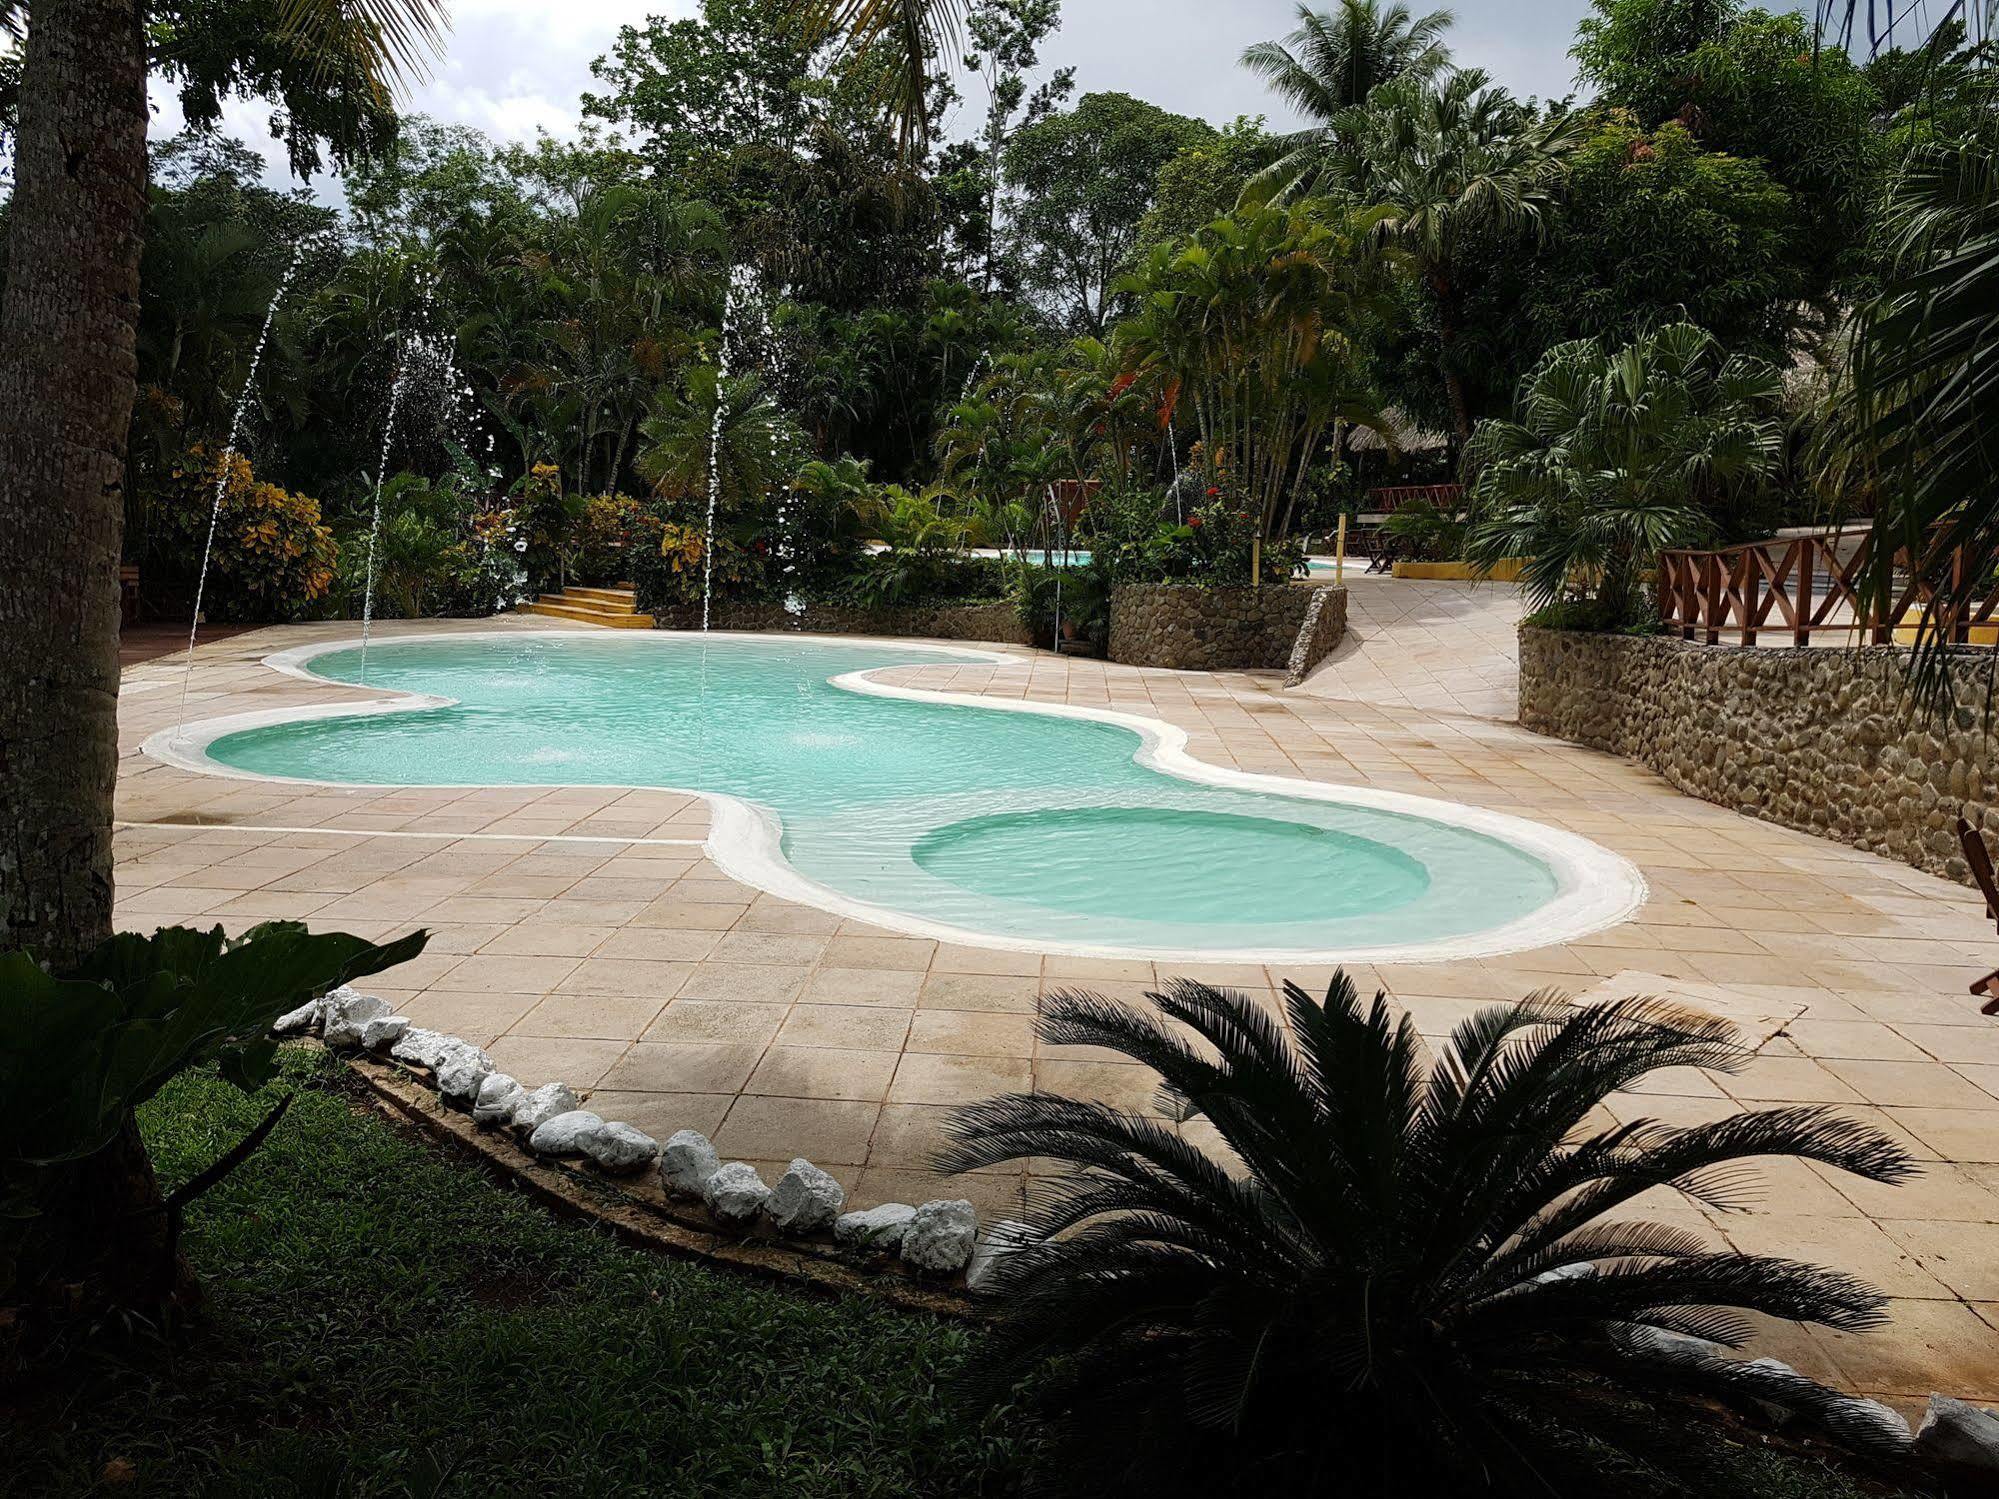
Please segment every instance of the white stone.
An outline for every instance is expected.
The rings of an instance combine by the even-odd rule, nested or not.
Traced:
[[[527,1095],[517,1080],[504,1073],[491,1072],[482,1079],[474,1100],[472,1111],[476,1124],[493,1126],[511,1124],[514,1120],[516,1110]]]
[[[271,1027],[273,1033],[279,1035],[302,1034],[315,1031],[323,1024],[324,998],[315,998],[279,1017]]]
[[[989,1224],[986,1231],[979,1236],[966,1269],[966,1288],[974,1292],[987,1291],[995,1268],[1007,1258],[1023,1249],[1040,1242],[1039,1238],[1028,1225],[1017,1220],[1003,1219]]]
[[[745,1226],[755,1220],[772,1192],[761,1179],[753,1166],[743,1162],[732,1162],[720,1167],[708,1176],[703,1188],[703,1200],[716,1219],[730,1226]]]
[[[516,1104],[510,1121],[514,1128],[523,1133],[529,1133],[549,1119],[579,1109],[581,1100],[565,1083],[554,1082],[524,1093]]]
[[[1934,1394],[1915,1434],[1915,1450],[1923,1458],[1975,1471],[1999,1474],[1999,1414],[1961,1400]]]
[[[603,1128],[604,1122],[598,1114],[582,1110],[571,1110],[544,1121],[534,1129],[528,1140],[529,1148],[538,1154],[557,1156],[581,1154],[585,1149],[585,1139]]]
[[[638,1170],[650,1164],[659,1154],[659,1146],[654,1139],[632,1125],[617,1121],[606,1121],[599,1129],[584,1134],[579,1142],[585,1155],[607,1172],[628,1172]]]
[[[682,1129],[668,1138],[662,1150],[660,1165],[661,1176],[667,1188],[676,1195],[692,1198],[704,1198],[706,1184],[720,1167],[719,1157],[710,1141],[697,1131]]]
[[[971,1258],[976,1240],[976,1215],[970,1202],[962,1199],[948,1200],[939,1199],[920,1204],[906,1227],[901,1246],[901,1256],[904,1262],[921,1271],[949,1274],[963,1269]]]
[[[369,1021],[387,1017],[392,1012],[389,1003],[377,997],[359,994],[344,986],[328,994],[323,1013],[322,1038],[329,1047],[351,1048],[361,1045],[365,1025]]]
[[[365,1051],[378,1052],[389,1047],[410,1029],[411,1023],[407,1017],[392,1014],[366,1021],[361,1028],[360,1044]]]
[[[839,1214],[845,1200],[844,1188],[831,1175],[804,1158],[794,1158],[772,1192],[765,1210],[780,1231],[796,1234],[813,1233],[829,1226]]]
[[[390,1047],[390,1055],[394,1060],[410,1065],[433,1070],[446,1047],[457,1044],[453,1038],[433,1030],[412,1026]]]
[[[445,1049],[436,1066],[434,1079],[441,1097],[469,1108],[473,1106],[484,1081],[494,1070],[491,1058],[482,1050],[465,1043],[459,1042]]]
[[[900,1246],[907,1226],[916,1213],[914,1206],[900,1203],[886,1203],[871,1209],[843,1214],[834,1221],[833,1230],[836,1243],[853,1248],[892,1251]]]

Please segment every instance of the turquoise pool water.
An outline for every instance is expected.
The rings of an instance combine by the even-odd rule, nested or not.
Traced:
[[[650,634],[639,636],[508,636],[375,644],[368,653],[367,686],[456,699],[454,706],[281,723],[228,734],[206,746],[211,760],[244,772],[353,784],[594,784],[658,786],[727,794],[772,815],[782,842],[764,852],[839,899],[977,936],[1098,949],[1280,955],[1410,946],[1490,931],[1531,915],[1556,897],[1561,883],[1545,859],[1500,837],[1401,811],[1197,782],[1139,763],[1144,737],[1122,724],[866,694],[830,683],[843,672],[939,661],[937,652],[882,644]],[[344,649],[311,657],[308,671],[338,682],[359,680],[359,651]]]

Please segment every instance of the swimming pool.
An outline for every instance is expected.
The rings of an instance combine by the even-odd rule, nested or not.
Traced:
[[[1631,865],[1584,839],[1519,819],[1425,798],[1242,774],[1191,759],[1179,731],[1154,719],[902,689],[869,675],[889,666],[1010,659],[978,650],[792,637],[524,631],[377,640],[368,651],[366,684],[397,697],[216,721],[156,736],[148,751],[204,770],[348,785],[635,785],[698,791],[714,806],[708,851],[731,876],[778,894],[910,932],[987,945],[1092,954],[1205,959],[1363,960],[1499,953],[1572,937],[1628,916],[1644,889]],[[339,642],[269,658],[272,666],[336,682],[359,680],[360,651]]]

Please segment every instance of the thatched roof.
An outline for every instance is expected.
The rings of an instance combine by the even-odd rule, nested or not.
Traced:
[[[1388,428],[1393,437],[1395,450],[1404,454],[1440,451],[1449,445],[1445,435],[1418,428],[1398,407],[1388,407],[1383,413]],[[1388,451],[1388,445],[1380,434],[1369,428],[1355,428],[1348,438],[1349,450],[1355,452]]]

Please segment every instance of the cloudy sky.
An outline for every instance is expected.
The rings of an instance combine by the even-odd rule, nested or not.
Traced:
[[[445,58],[408,104],[409,109],[472,125],[498,138],[531,138],[540,127],[561,134],[574,128],[579,94],[590,85],[589,62],[605,51],[620,24],[640,24],[648,14],[685,15],[697,9],[697,0],[450,0],[454,23]],[[1270,114],[1273,126],[1290,123],[1235,60],[1247,44],[1287,33],[1294,25],[1295,0],[1066,0],[1063,27],[1044,51],[1044,67],[1075,66],[1078,91],[1115,90],[1142,96],[1165,107],[1221,123],[1239,114]],[[1588,0],[1460,0],[1452,41],[1460,63],[1481,66],[1519,93],[1558,97],[1572,87],[1567,45]],[[227,128],[261,149],[268,145],[264,107],[232,108]],[[169,95],[156,88],[158,134],[170,133],[179,123]],[[267,150],[274,185],[288,181],[279,151]]]

